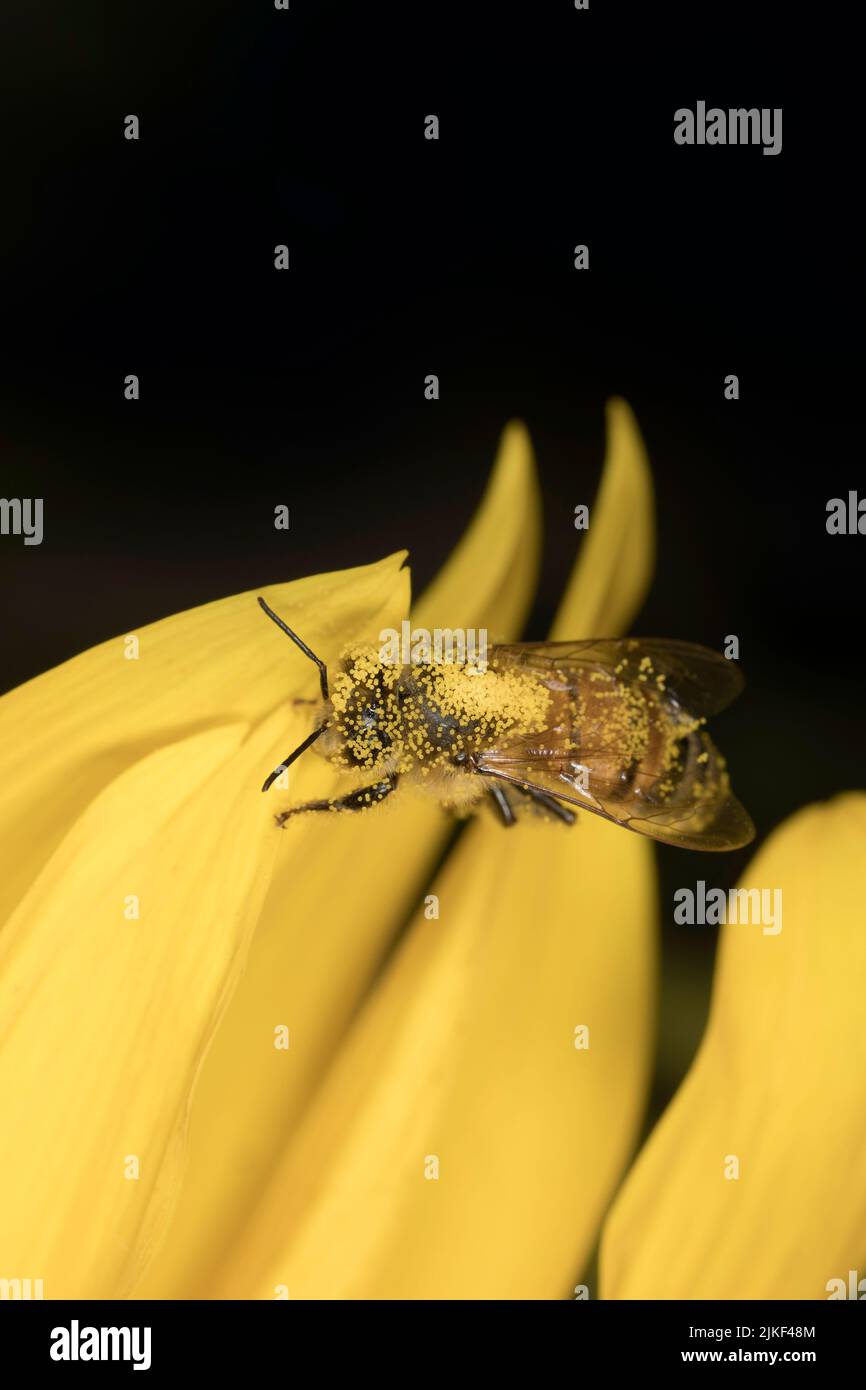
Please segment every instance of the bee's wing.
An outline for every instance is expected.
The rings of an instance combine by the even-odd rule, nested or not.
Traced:
[[[590,773],[587,791],[581,792],[563,782],[561,775],[551,761],[535,756],[523,759],[495,752],[486,753],[478,759],[478,773],[525,789],[542,791],[570,804],[599,815],[623,827],[671,845],[697,850],[720,851],[736,849],[751,842],[755,835],[754,825],[746,810],[723,782],[715,787],[707,783],[698,798],[692,793],[674,798],[660,798],[658,792],[659,778],[639,770],[632,775],[630,791],[625,795],[616,781],[592,776],[592,754],[581,750]]]
[[[725,707],[743,686],[738,668],[722,656],[692,644],[636,639],[599,639],[582,642],[548,643],[493,647],[489,662],[494,669],[522,668],[534,672],[549,690],[570,695],[588,687],[607,692],[614,688],[627,689],[640,697],[652,725],[675,731],[679,758],[675,775],[644,760],[634,760],[624,745],[622,729],[607,719],[603,702],[587,715],[579,728],[571,729],[566,722],[542,732],[515,737],[501,747],[487,748],[476,757],[478,773],[523,787],[540,790],[652,838],[684,848],[719,850],[736,849],[754,839],[754,824],[731,790],[723,758],[697,719]],[[696,718],[683,724],[684,713]]]
[[[637,679],[642,662],[650,661],[653,677],[663,676],[666,692],[694,716],[707,716],[720,712],[743,690],[744,681],[737,663],[708,648],[692,643],[660,639],[625,638],[621,639],[588,639],[581,641],[493,645],[488,663],[495,669],[519,667],[535,671],[552,688],[569,688],[569,673],[596,669],[626,680]]]

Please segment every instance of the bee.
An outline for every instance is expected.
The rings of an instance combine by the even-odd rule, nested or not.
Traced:
[[[332,682],[324,663],[260,597],[261,608],[319,669],[321,693],[315,728],[265,780],[262,791],[312,745],[342,771],[364,776],[364,785],[342,797],[306,802],[275,816],[278,825],[303,812],[362,810],[386,800],[402,782],[414,784],[460,815],[487,803],[505,826],[515,825],[520,807],[573,825],[579,807],[621,827],[681,848],[719,851],[737,849],[754,839],[754,823],[732,792],[725,762],[704,728],[708,717],[725,708],[743,688],[738,666],[710,649],[685,642],[635,638],[492,645],[486,669],[480,673],[463,662],[389,664],[373,646],[349,647]]]

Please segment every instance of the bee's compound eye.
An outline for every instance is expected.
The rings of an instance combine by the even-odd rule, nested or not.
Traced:
[[[464,750],[454,755],[452,761],[455,765],[462,766],[467,762],[467,754]]]

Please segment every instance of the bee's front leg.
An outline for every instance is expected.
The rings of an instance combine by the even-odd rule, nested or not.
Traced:
[[[357,811],[368,809],[382,801],[396,789],[398,778],[396,774],[391,774],[386,778],[338,798],[311,801],[275,815],[275,821],[278,827],[283,828],[287,820],[294,815],[310,811]]]

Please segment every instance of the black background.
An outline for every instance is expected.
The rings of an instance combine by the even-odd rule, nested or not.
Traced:
[[[525,418],[537,451],[545,504],[545,570],[527,636],[543,636],[575,556],[574,505],[592,502],[602,460],[604,399],[622,393],[635,409],[653,461],[658,507],[658,576],[635,631],[720,644],[737,633],[749,690],[718,726],[737,790],[764,835],[801,804],[866,782],[862,729],[864,537],[826,535],[826,501],[866,487],[858,426],[862,308],[857,85],[847,70],[852,38],[831,33],[832,7],[742,4],[525,4],[332,4],[302,0],[277,13],[270,2],[52,5],[6,0],[3,42],[2,366],[0,420],[3,495],[45,498],[43,546],[2,537],[4,686],[13,686],[99,641],[212,598],[313,572],[363,563],[408,545],[417,591],[436,573],[478,504],[504,422]],[[665,930],[664,1017],[656,1104],[671,1091],[700,1032],[712,966],[713,933],[671,926],[671,891],[700,877],[727,887],[751,852],[711,858],[661,850]],[[767,158],[759,148],[680,148],[673,143],[673,111],[703,99],[710,105],[784,108],[782,154]],[[126,373],[141,375],[142,400],[123,400]],[[573,270],[574,244],[590,245],[590,272]],[[291,531],[274,532],[273,507],[291,506]],[[273,270],[273,247],[290,245],[291,271]],[[122,138],[128,112],[141,118],[139,143]],[[427,113],[442,121],[438,144],[422,138]],[[428,372],[440,375],[441,400],[423,400]],[[741,400],[723,399],[724,376],[739,375]]]

